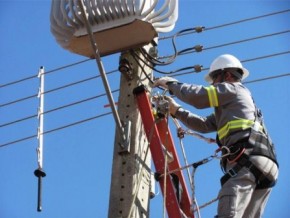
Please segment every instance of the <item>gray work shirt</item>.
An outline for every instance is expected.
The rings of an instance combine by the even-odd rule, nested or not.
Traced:
[[[255,119],[255,106],[250,92],[242,83],[238,82],[231,83],[225,82],[206,87],[199,85],[174,82],[168,84],[168,88],[177,98],[186,103],[193,106],[198,109],[202,109],[212,107],[214,108],[214,113],[208,116],[204,117],[199,116],[181,108],[176,112],[175,116],[190,129],[203,133],[207,133],[217,131],[222,145],[227,146],[231,145],[242,139],[248,137],[250,132],[250,128]]]

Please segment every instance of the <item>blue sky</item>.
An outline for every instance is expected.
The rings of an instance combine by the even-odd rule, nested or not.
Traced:
[[[38,143],[36,138],[0,147],[0,218],[80,218],[107,217],[115,128],[113,117],[109,115],[44,135],[44,169],[47,174],[43,181],[43,210],[40,214],[36,210],[37,188],[37,179],[33,173],[37,166],[36,148]],[[177,38],[177,49],[181,50],[197,44],[203,45],[207,49],[200,53],[194,53],[178,56],[173,64],[159,69],[166,71],[199,64],[207,68],[215,57],[228,52],[238,57],[250,72],[246,86],[251,90],[257,104],[263,111],[267,127],[276,146],[280,168],[279,181],[272,193],[265,211],[264,218],[281,217],[290,217],[289,203],[290,197],[289,182],[290,148],[288,144],[290,114],[289,76],[290,70],[290,32],[281,33],[290,29],[290,12],[288,12],[210,30],[197,34],[191,34]],[[11,122],[36,114],[39,100],[35,97],[15,103],[10,102],[37,94],[39,83],[37,78],[29,79],[12,85],[2,86],[8,83],[32,76],[36,76],[40,66],[44,66],[46,71],[51,71],[86,59],[87,58],[66,51],[59,46],[50,32],[50,1],[45,0],[41,1],[0,1],[0,76],[0,141],[1,145],[36,134],[38,120],[34,118],[11,124]],[[259,1],[255,0],[225,1],[209,1],[179,0],[179,17],[174,30],[161,36],[169,36],[180,30],[201,25],[208,28],[284,10],[290,9],[290,1]],[[44,126],[46,131],[109,112],[109,108],[103,106],[109,103],[106,98],[102,97],[46,114]],[[45,94],[45,111],[102,94],[105,90],[99,78]],[[74,66],[52,72],[46,75],[45,91],[98,75],[98,70],[94,61],[90,60]],[[220,170],[218,161],[214,160],[198,169],[195,183],[198,202],[201,204],[215,198],[219,189],[219,179],[222,174]],[[184,141],[189,164],[214,153],[215,147],[197,139],[187,136]],[[197,74],[186,74],[175,78],[181,81],[206,85],[204,80],[205,70]],[[151,217],[162,217],[162,196],[160,194],[150,201]],[[118,68],[119,53],[102,58],[107,73]],[[171,40],[161,40],[158,47],[160,57],[172,54]],[[113,91],[119,88],[119,71],[107,76]],[[216,203],[200,211],[203,217],[213,217],[216,213]],[[198,110],[185,105],[183,106],[202,116],[211,113],[211,109]],[[257,82],[250,82],[262,78],[275,76],[288,73],[288,76]],[[267,35],[271,36],[225,46],[225,44]],[[155,71],[155,77],[163,76]],[[118,91],[113,97],[118,100]],[[175,131],[172,125],[172,132],[175,137]],[[211,48],[219,45],[224,45],[217,48]],[[285,52],[283,55],[273,55]],[[178,140],[175,138],[178,148]],[[258,57],[272,56],[266,58]]]

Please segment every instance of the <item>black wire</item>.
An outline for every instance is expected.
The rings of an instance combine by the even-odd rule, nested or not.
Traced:
[[[43,132],[43,135],[54,132],[71,127],[77,125],[102,117],[112,114],[112,112],[108,112],[103,114],[102,114],[92,117],[85,119],[72,123],[59,127],[46,131]],[[8,142],[3,144],[0,144],[0,147],[4,147],[10,145],[25,141],[31,139],[36,138],[37,136],[37,134],[29,136],[23,138],[17,139],[13,141]]]
[[[42,114],[46,114],[63,109],[69,107],[79,104],[96,99],[102,97],[106,96],[106,93],[104,93],[99,95],[98,95],[78,101],[58,107],[54,108],[50,110],[48,110],[42,113]],[[4,127],[21,122],[34,118],[38,116],[38,114],[34,114],[20,119],[8,122],[0,125],[0,128]],[[119,91],[119,89],[115,89],[117,90],[114,90],[110,93],[114,93]]]
[[[136,58],[142,62],[144,63],[142,64],[146,64],[145,65],[153,70],[162,74],[170,74],[170,73],[159,70],[152,66],[152,63],[150,64],[143,60],[142,58],[135,54],[135,58]],[[144,56],[143,56],[144,58],[146,57]],[[148,60],[147,58],[146,60]]]
[[[71,83],[55,88],[47,91],[41,94],[47,94],[53,92],[58,91],[62,89],[67,88],[72,86],[77,85],[81,83],[87,82],[91,80],[96,79],[100,77],[100,75],[95,76],[91,77],[81,80]],[[13,104],[21,102],[39,96],[36,94],[28,96],[15,100],[14,100],[10,102],[5,103],[0,105],[0,108],[3,107]],[[109,72],[106,74],[109,75],[117,71],[118,70],[114,70]]]
[[[290,12],[290,9],[286,9],[286,10],[275,12],[268,14],[258,16],[250,18],[247,18],[242,20],[231,22],[229,23],[216,26],[207,28],[205,28],[205,31],[211,30],[224,27],[237,24],[244,22],[246,22],[258,19],[264,18],[266,17],[275,15],[285,13]]]
[[[28,96],[15,100],[5,103],[1,104],[0,107],[0,108],[3,107],[9,106],[9,105],[21,102],[27,100],[34,98],[38,96],[39,95],[36,94]]]
[[[275,12],[258,16],[244,19],[241,20],[228,23],[215,26],[207,28],[202,29],[205,31],[207,31],[212,30],[224,27],[241,23],[246,22],[263,18],[270,16],[272,16],[284,13],[290,12],[290,9],[286,9],[286,10]],[[188,35],[189,34],[196,33],[198,32],[194,29],[196,28],[190,28],[193,30],[179,35],[180,36]],[[175,36],[175,33],[174,35],[161,37],[158,39],[161,40],[169,39]]]
[[[176,70],[167,72],[163,71],[160,70],[156,68],[149,64],[140,57],[135,53],[134,56],[135,54],[135,58],[136,58],[142,62],[148,67],[155,71],[156,72],[160,73],[161,74],[166,74],[168,75],[176,73],[182,71],[191,69],[195,69],[196,65],[195,66],[191,66],[180,68]]]
[[[182,73],[177,74],[178,72],[186,70],[195,69],[195,66],[190,66],[178,69],[173,71],[167,72],[162,71],[157,69],[153,67],[137,55],[135,53],[135,57],[137,58],[145,64],[150,68],[156,72],[163,74],[172,75],[178,77],[176,76],[181,76],[194,73],[198,72],[196,70]],[[44,94],[49,93],[75,85],[84,82],[100,77],[100,75],[99,75],[92,77],[72,83],[44,92]],[[28,96],[9,102],[5,103],[0,105],[0,108],[3,107],[13,104],[18,103],[23,101],[28,100],[32,98],[37,97],[37,93],[33,95]],[[241,62],[245,62],[262,59],[269,58],[275,56],[282,55],[290,53],[290,51],[284,51],[286,52],[282,52],[268,55],[254,58],[246,60],[242,60]],[[111,74],[117,71],[118,70],[115,70],[108,72],[107,75]],[[210,68],[204,68],[199,71],[199,72],[208,70]],[[289,32],[290,32],[290,30],[286,31]]]
[[[137,59],[136,56],[140,57],[137,55],[139,54],[136,54],[132,49],[130,52],[133,58],[137,64],[141,69],[144,74],[151,84],[153,84],[153,81],[149,76],[144,68]]]
[[[84,60],[70,64],[60,67],[54,69],[46,72],[43,74],[49,74],[66,68],[71,67],[76,65],[81,64],[90,60],[92,59],[86,59]],[[2,88],[12,85],[22,82],[33,79],[38,77],[38,75],[34,75],[24,78],[14,81],[6,83],[7,84],[0,85],[0,88]]]
[[[8,123],[4,123],[0,125],[0,128],[8,126],[14,124],[25,121],[30,119],[35,118],[39,115],[37,114],[33,114],[35,115],[31,115],[17,120],[6,122]]]
[[[207,28],[204,28],[206,31],[215,29],[227,26],[234,25],[240,23],[258,19],[266,17],[280,14],[290,12],[290,9],[286,9],[286,10],[275,12],[263,15],[245,19],[228,23],[220,25]],[[159,37],[159,40],[162,40],[177,37],[182,36],[193,33],[197,32],[196,29],[197,28],[188,28],[178,32],[173,35],[169,36]],[[85,59],[81,61],[66,65],[46,72],[44,73],[47,74],[54,72],[83,63],[93,59],[88,58],[90,59]],[[0,88],[3,88],[12,85],[32,79],[37,78],[37,75],[33,75],[31,76],[14,81],[1,85],[0,84]],[[186,32],[181,32],[184,31]]]
[[[244,82],[242,83],[247,84],[259,82],[267,80],[270,80],[282,77],[290,76],[290,73],[284,73],[286,74],[282,74],[274,76],[266,77],[262,78],[249,81]]]
[[[113,113],[111,112],[106,113],[102,114],[92,117],[82,120],[72,123],[46,131],[42,134],[46,134],[57,131],[73,126],[90,121]],[[37,137],[36,133],[35,135],[29,136],[12,141],[2,144],[0,144],[0,147],[3,147],[14,144],[31,139]],[[270,77],[267,77],[254,80],[245,82],[243,83],[252,83],[259,82],[261,81],[274,79],[287,76],[290,76],[290,73],[285,73],[287,74],[282,74]]]
[[[270,58],[276,56],[285,55],[290,53],[290,51],[283,51],[285,52],[273,53],[275,54],[266,55],[262,56],[249,59],[243,60],[241,60],[242,63],[249,62],[262,59]],[[190,72],[186,72],[172,75],[175,77],[180,76],[182,76],[195,73],[195,71],[188,71]],[[209,67],[205,68],[204,68],[200,71],[205,71],[209,70]]]
[[[176,33],[172,39],[172,44],[174,52],[174,54],[165,58],[169,59],[165,62],[160,61],[160,58],[156,58],[149,54],[145,49],[141,49],[141,52],[145,58],[147,60],[153,65],[162,65],[160,66],[168,65],[174,62],[178,55],[177,49],[176,46],[176,40],[177,36],[186,32],[194,30],[192,29],[194,28],[189,28],[180,31]]]
[[[282,34],[285,34],[290,32],[290,30],[284,30],[286,31],[282,31],[274,33],[264,35],[260,36],[252,37],[253,38],[244,39],[232,42],[222,44],[209,47],[205,48],[202,48],[202,51],[218,48],[219,48],[231,45],[242,43],[254,40],[270,37]],[[197,52],[194,45],[194,47],[190,47],[179,51],[177,53],[178,57],[180,55],[192,54],[191,53]],[[171,57],[173,55],[169,55],[165,56],[159,57],[159,59],[163,59]]]

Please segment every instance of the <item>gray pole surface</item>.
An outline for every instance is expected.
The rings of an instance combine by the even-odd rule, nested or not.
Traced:
[[[108,216],[110,218],[125,217],[132,217],[136,218],[143,217],[149,217],[149,207],[151,172],[150,168],[151,160],[151,154],[149,148],[148,143],[142,124],[140,114],[134,99],[133,90],[136,87],[142,84],[146,85],[150,89],[148,80],[145,76],[141,69],[133,58],[128,52],[121,55],[121,60],[126,59],[132,68],[132,74],[133,78],[129,81],[124,74],[121,75],[120,88],[120,93],[118,103],[118,113],[122,122],[126,123],[131,122],[130,144],[130,148],[129,152],[122,152],[122,147],[120,147],[121,139],[117,128],[116,130],[113,159],[111,181],[110,196]],[[140,62],[151,79],[152,77],[152,70],[147,67],[141,62]]]

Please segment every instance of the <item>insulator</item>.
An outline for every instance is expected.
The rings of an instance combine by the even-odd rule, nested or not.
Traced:
[[[197,45],[193,47],[196,52],[201,52],[203,50],[203,46],[201,45]]]
[[[193,67],[196,73],[197,72],[201,72],[203,66],[201,65],[194,65]]]
[[[195,27],[196,34],[197,33],[204,32],[202,31],[206,28],[203,26],[197,26],[199,27]]]

